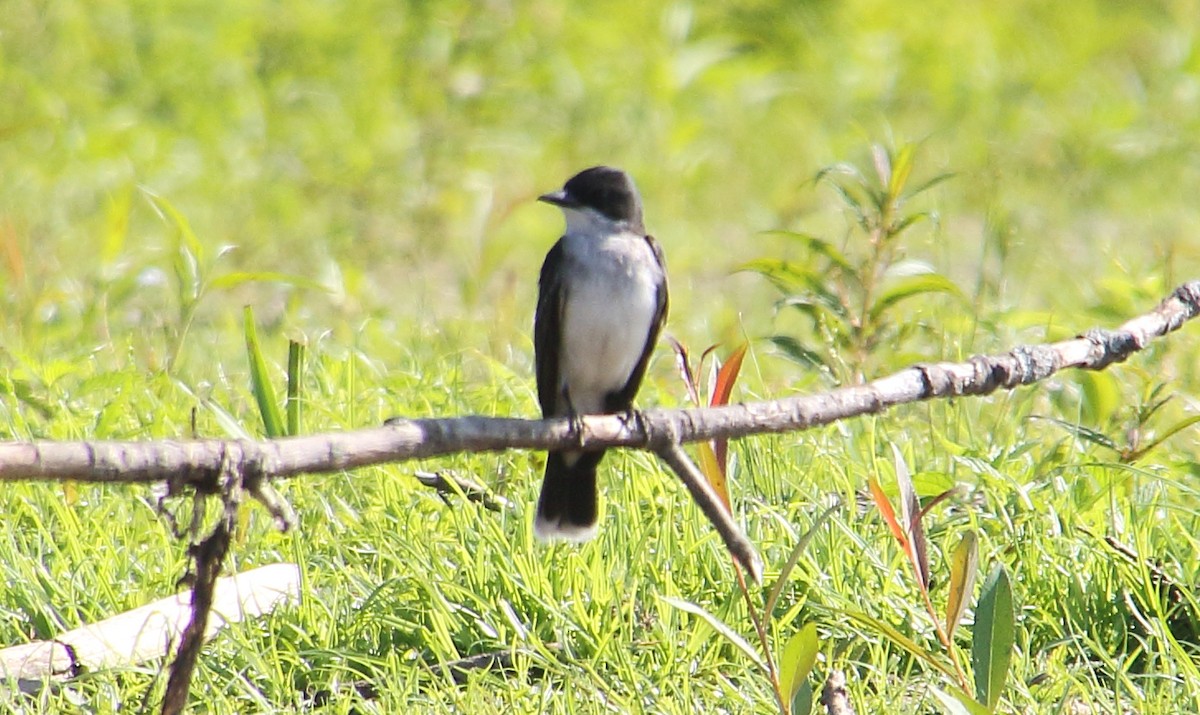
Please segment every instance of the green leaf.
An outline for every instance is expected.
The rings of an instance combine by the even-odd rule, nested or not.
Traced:
[[[919,295],[936,293],[951,294],[962,299],[962,294],[957,285],[944,276],[936,273],[928,273],[904,278],[892,284],[883,291],[871,307],[869,313],[873,322],[885,311],[902,300]]]
[[[971,596],[978,567],[978,539],[974,530],[968,530],[963,535],[951,558],[951,570],[946,618],[946,629],[947,640],[952,640],[954,632],[961,621]]]
[[[818,369],[828,369],[828,365],[820,354],[806,348],[796,339],[790,336],[775,335],[767,338],[789,358],[803,366]]]
[[[253,392],[263,420],[266,435],[271,438],[285,436],[284,423],[280,414],[267,366],[262,355],[250,306],[245,306],[244,311],[244,328]]]
[[[918,195],[930,189],[939,184],[956,176],[955,172],[948,172],[936,176],[922,184],[918,186],[906,195],[907,199]]]
[[[791,701],[791,715],[810,715],[813,704],[813,688],[810,680],[805,680],[797,690]]]
[[[808,317],[818,326],[828,326],[838,331],[848,332],[852,326],[845,306],[832,293],[814,292],[806,294],[790,296],[779,302],[779,306],[792,308]]]
[[[951,679],[956,679],[957,675],[950,665],[943,662],[941,658],[935,656],[930,652],[889,624],[864,612],[846,609],[841,613],[848,618],[874,629],[887,638],[898,647],[906,651],[911,655],[923,661],[931,667],[941,672]]]
[[[1151,442],[1130,455],[1130,461],[1135,461],[1143,457],[1147,454],[1178,433],[1200,422],[1200,415],[1192,415],[1173,425]]]
[[[760,655],[746,640],[718,618],[699,605],[685,600],[662,596],[661,600],[676,608],[699,617],[707,623],[728,641],[740,650],[765,674],[769,672],[766,664]]]
[[[789,702],[793,699],[802,684],[806,682],[816,661],[819,648],[819,643],[816,622],[808,622],[786,642],[779,661],[781,691]]]
[[[285,406],[287,421],[287,433],[291,436],[299,435],[301,431],[301,397],[300,393],[303,379],[304,359],[304,345],[294,340],[289,340],[287,391]]]
[[[1003,565],[997,565],[984,584],[976,611],[972,647],[972,663],[974,671],[976,700],[994,711],[1004,687],[1011,661],[1015,639],[1015,618],[1010,581]]]
[[[803,244],[811,252],[821,255],[843,271],[853,273],[855,269],[843,253],[826,240],[814,235],[797,232],[776,230],[765,232],[769,235],[781,236]]]
[[[817,518],[808,530],[802,535],[793,548],[788,560],[781,570],[765,602],[764,613],[769,616],[774,613],[775,606],[780,595],[783,587],[803,552],[814,536],[817,531],[832,515],[840,506],[840,501],[828,507]]]
[[[931,690],[935,697],[949,715],[991,715],[991,711],[972,699],[969,695],[957,688],[951,688],[951,692],[948,693],[934,686]]]
[[[1074,434],[1077,438],[1106,448],[1114,452],[1120,453],[1121,449],[1112,439],[1100,432],[1056,418],[1036,415],[1031,415],[1029,419],[1047,421],[1053,423]]]
[[[910,143],[902,147],[893,160],[891,176],[886,186],[888,194],[894,198],[900,198],[913,168],[916,148],[916,144]]]
[[[753,272],[764,276],[784,294],[791,294],[820,282],[814,271],[796,262],[772,258],[760,258],[743,263],[736,268],[734,272]]]
[[[170,201],[147,190],[143,189],[159,216],[169,223],[176,229],[177,235],[181,242],[181,248],[185,248],[195,259],[199,263],[203,263],[205,256],[204,247],[198,239],[186,218]]]
[[[1082,416],[1084,421],[1090,424],[1100,426],[1107,425],[1122,402],[1120,391],[1117,381],[1111,372],[1079,371],[1072,374],[1082,391]]]

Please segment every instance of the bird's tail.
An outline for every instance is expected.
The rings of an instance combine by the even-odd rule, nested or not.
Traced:
[[[597,527],[597,500],[596,471],[605,451],[601,450],[585,452],[549,452],[534,527],[535,536],[543,540],[558,539],[580,542],[594,537]]]

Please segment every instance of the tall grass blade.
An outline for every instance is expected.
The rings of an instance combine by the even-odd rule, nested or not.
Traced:
[[[743,637],[714,615],[702,607],[692,602],[676,598],[663,596],[662,600],[674,607],[685,612],[698,616],[707,623],[723,637],[747,656],[764,674],[768,674],[769,670],[765,662],[760,655]]]
[[[244,330],[251,375],[252,389],[262,417],[266,435],[271,439],[285,436],[284,425],[272,386],[268,369],[260,348],[251,307],[247,305],[244,309]]]
[[[287,395],[285,401],[285,409],[287,421],[287,434],[291,436],[299,435],[301,431],[301,415],[302,405],[300,392],[303,381],[304,359],[304,345],[297,341],[289,340],[287,383]]]

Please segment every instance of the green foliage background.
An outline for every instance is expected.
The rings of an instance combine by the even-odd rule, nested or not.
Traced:
[[[843,160],[869,165],[868,145],[921,141],[917,174],[956,173],[917,202],[941,218],[906,235],[905,253],[955,280],[968,298],[906,302],[901,314],[921,329],[881,365],[963,357],[1115,323],[1149,308],[1179,281],[1200,276],[1200,3],[1162,2],[597,2],[0,2],[0,437],[146,439],[260,434],[241,333],[241,306],[251,304],[282,383],[286,336],[308,343],[306,431],[372,426],[389,415],[535,414],[530,331],[537,268],[562,221],[532,199],[586,165],[611,162],[636,176],[671,269],[673,313],[668,331],[694,349],[805,328],[775,308],[765,281],[733,269],[759,255],[807,259],[795,244],[763,231],[789,229],[854,241],[838,197],[810,181],[820,168]],[[527,524],[542,457],[515,453],[430,462],[476,475],[520,504],[505,516],[442,503],[412,483],[409,465],[294,480],[285,490],[302,517],[296,535],[277,535],[258,509],[248,519],[236,566],[292,559],[304,565],[308,594],[300,606],[222,636],[207,652],[196,695],[198,711],[243,712],[312,707],[312,692],[338,693],[321,711],[367,708],[346,684],[367,677],[381,690],[380,711],[770,711],[770,692],[736,652],[659,598],[686,597],[734,622],[743,617],[719,543],[677,486],[644,454],[613,456],[606,464],[607,515],[599,541],[578,549],[534,545]],[[968,526],[982,530],[981,561],[1010,564],[1023,626],[1007,706],[1016,711],[1083,703],[1097,711],[1192,712],[1200,695],[1195,645],[1168,632],[1164,601],[1143,563],[1157,563],[1182,584],[1197,583],[1196,437],[1187,429],[1134,467],[1075,432],[1027,416],[1050,415],[1124,440],[1162,430],[1196,406],[1196,340],[1188,329],[1128,364],[986,400],[918,406],[808,434],[754,439],[740,443],[739,518],[776,564],[830,493],[852,501],[893,441],[905,445],[924,496],[961,483],[972,499],[934,515],[946,540]],[[141,490],[10,483],[0,497],[0,646],[44,637],[168,593],[184,570],[183,550]],[[805,556],[778,622],[781,634],[816,618],[828,647],[817,669],[847,668],[860,712],[934,710],[921,663],[838,616],[851,603],[922,637],[914,590],[894,575],[903,560],[879,522],[847,508]],[[140,702],[156,672],[135,670],[20,702],[26,712],[113,712]],[[770,397],[826,385],[756,340],[739,397]],[[531,649],[511,675],[477,674],[458,687],[421,665],[512,646]],[[640,403],[680,405],[684,393],[663,348]],[[1146,426],[1135,418],[1159,382],[1179,396]],[[1133,545],[1147,562],[1127,563],[1080,528]]]

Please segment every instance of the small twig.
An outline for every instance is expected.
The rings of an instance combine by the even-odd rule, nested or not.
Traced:
[[[735,523],[705,477],[677,444],[672,442],[655,446],[655,452],[681,479],[704,514],[722,538],[728,550],[756,583],[761,583],[763,566],[761,559],[751,543]]]
[[[414,471],[414,476],[422,485],[435,489],[445,501],[448,495],[460,495],[465,497],[470,501],[478,503],[488,510],[499,511],[512,508],[512,502],[496,494],[483,485],[468,479],[443,471],[434,472]]]
[[[196,563],[191,594],[192,619],[184,630],[176,656],[171,666],[162,708],[161,715],[179,715],[186,707],[192,677],[200,651],[204,643],[208,620],[212,609],[215,587],[228,552],[240,505],[244,464],[234,450],[226,453],[223,463],[225,476],[222,496],[224,508],[222,515],[210,534],[189,550]]]
[[[855,711],[849,700],[846,682],[845,673],[840,669],[835,669],[830,672],[822,692],[821,702],[825,707],[828,715],[855,715]]]

